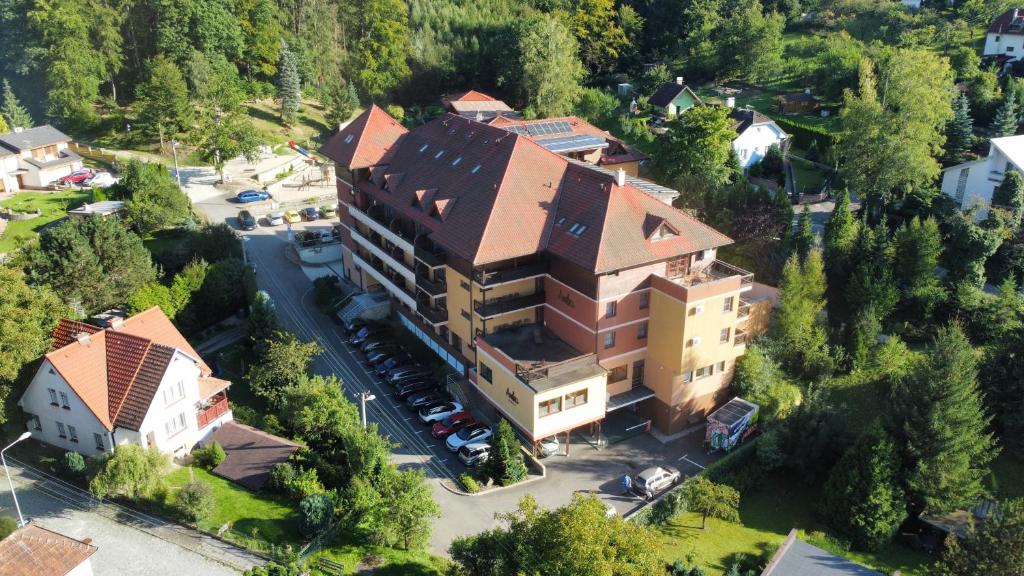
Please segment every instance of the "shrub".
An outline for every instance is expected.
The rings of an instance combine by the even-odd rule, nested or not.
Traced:
[[[467,492],[472,493],[478,492],[480,489],[480,485],[473,476],[467,473],[464,473],[459,476],[460,483],[461,482],[465,488]]]
[[[197,480],[191,480],[180,489],[176,497],[174,506],[180,515],[186,520],[194,523],[206,518],[212,511],[216,503],[210,484]]]
[[[13,518],[5,516],[0,517],[0,540],[3,540],[17,529],[17,521]]]
[[[323,532],[333,523],[334,507],[331,497],[325,493],[307,495],[299,504],[301,523],[300,529],[305,536],[312,536]]]
[[[218,442],[215,441],[204,447],[198,447],[193,450],[193,456],[197,464],[202,467],[207,469],[211,469],[221,464],[226,457],[226,455],[222,447]]]
[[[73,451],[69,451],[64,454],[62,461],[63,467],[66,472],[74,476],[82,476],[86,470],[86,464],[84,459],[81,454]]]
[[[484,465],[484,471],[492,478],[503,486],[507,486],[523,480],[528,474],[520,448],[520,444],[511,425],[503,418],[499,423],[496,433],[488,440],[491,447],[490,457]]]
[[[316,469],[304,469],[301,466],[289,484],[288,490],[292,497],[297,500],[302,500],[311,495],[324,492],[324,487],[318,476]]]
[[[271,471],[269,483],[270,488],[276,491],[282,492],[286,492],[289,488],[296,475],[294,467],[289,462],[282,462],[274,465]]]
[[[782,440],[781,435],[776,428],[763,433],[757,444],[756,453],[756,462],[766,471],[770,471],[781,467],[785,462],[785,455],[782,449]]]
[[[170,458],[153,447],[145,449],[135,444],[124,444],[116,447],[112,456],[104,460],[100,470],[91,480],[89,490],[101,498],[110,495],[122,495],[133,500],[152,494],[161,484],[163,475],[170,465]]]

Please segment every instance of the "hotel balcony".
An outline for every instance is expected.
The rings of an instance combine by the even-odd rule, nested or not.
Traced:
[[[414,244],[414,257],[428,267],[432,269],[444,266],[446,261],[446,257],[444,252],[436,247],[430,245],[431,241],[419,239]]]
[[[385,287],[389,293],[412,309],[416,308],[415,294],[406,288],[404,275],[389,270],[385,265],[383,259],[374,259],[372,255],[357,251],[352,253],[353,260],[359,267]]]
[[[525,295],[513,294],[495,299],[484,301],[474,301],[474,311],[477,316],[483,319],[486,319],[505,314],[537,307],[543,305],[545,301],[545,294],[542,290],[536,293]]]
[[[576,382],[596,375],[605,376],[606,371],[598,365],[596,354],[580,352],[540,325],[529,324],[476,337],[478,344],[483,343],[482,349],[494,357],[504,357],[512,361],[513,372],[518,380],[538,392],[548,390]],[[500,352],[500,356],[495,356],[495,351]]]
[[[383,237],[375,233],[371,230],[371,235],[369,238],[365,235],[355,226],[352,230],[353,240],[371,254],[384,262],[390,267],[404,277],[410,282],[415,282],[415,274],[411,266],[405,262],[403,253],[401,248],[397,245],[389,248],[383,244]]]
[[[734,345],[739,346],[747,344],[749,339],[748,331],[741,329],[736,329],[734,336]]]
[[[676,277],[652,276],[652,288],[663,292],[683,301],[703,299],[718,294],[722,294],[738,290],[743,292],[753,288],[753,273],[719,260],[715,260],[709,264],[684,275]]]
[[[371,206],[367,212],[363,212],[353,205],[348,205],[349,211],[353,218],[366,226],[405,251],[410,253],[414,251],[412,242],[413,238],[406,233],[395,219],[389,219],[385,217],[381,208],[377,206]]]
[[[448,312],[446,309],[442,308],[433,307],[419,300],[416,311],[425,318],[427,322],[434,326],[440,325],[448,322]]]
[[[493,271],[474,271],[473,279],[476,284],[481,287],[490,287],[498,285],[541,275],[547,273],[547,267],[546,263],[533,263],[512,268]]]
[[[447,286],[445,282],[431,280],[422,273],[416,276],[416,286],[428,294],[432,297],[442,296],[447,293]]]
[[[749,301],[741,298],[739,301],[739,305],[737,309],[737,321],[740,322],[748,320],[750,317],[752,307],[752,303]]]

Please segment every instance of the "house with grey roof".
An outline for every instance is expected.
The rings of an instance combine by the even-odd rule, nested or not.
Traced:
[[[728,115],[737,134],[732,143],[742,167],[746,169],[760,162],[765,156],[772,145],[778,145],[784,152],[788,146],[788,134],[769,117],[748,107],[749,108],[733,108]]]
[[[796,529],[792,529],[761,574],[761,576],[883,576],[882,574],[798,539]]]
[[[51,126],[46,125],[33,128],[16,128],[11,132],[0,134],[0,192],[45,188],[67,175],[82,168],[82,158],[69,148],[72,138]]]

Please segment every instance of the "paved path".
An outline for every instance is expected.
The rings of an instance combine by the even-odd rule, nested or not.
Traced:
[[[48,476],[12,464],[8,459],[23,516],[44,527],[78,539],[91,538],[98,550],[93,558],[94,571],[99,575],[139,576],[234,575],[244,570],[265,563],[262,559],[243,550],[174,523],[94,499],[88,493]],[[16,516],[7,481],[0,483],[0,514]]]

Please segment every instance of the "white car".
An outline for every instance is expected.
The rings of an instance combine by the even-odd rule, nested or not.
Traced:
[[[110,172],[99,172],[84,181],[84,185],[90,187],[106,188],[112,186],[118,182],[118,179],[113,176]]]
[[[471,443],[477,443],[482,442],[490,438],[492,434],[492,430],[486,425],[482,423],[476,423],[465,427],[447,438],[446,443],[448,450],[454,453],[459,451],[461,447]]]
[[[455,414],[462,412],[463,406],[458,402],[447,402],[429,405],[423,408],[419,412],[419,421],[424,424],[429,424],[443,420],[449,416]]]
[[[267,215],[267,219],[268,225],[272,226],[276,226],[284,224],[284,216],[283,212],[272,212]]]
[[[490,450],[490,445],[482,442],[468,444],[462,447],[458,452],[458,457],[463,464],[472,467],[487,461]]]
[[[539,452],[542,457],[547,457],[552,455],[558,453],[560,445],[556,436],[550,436],[543,439],[539,442]]]
[[[637,474],[633,482],[633,491],[642,496],[652,497],[673,486],[679,482],[681,477],[680,472],[674,469],[665,467],[651,467]]]

